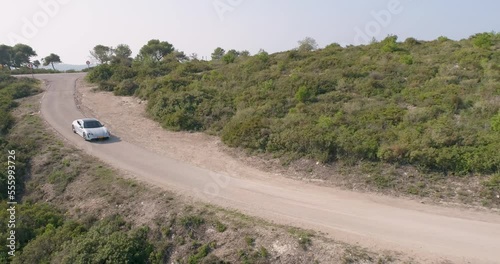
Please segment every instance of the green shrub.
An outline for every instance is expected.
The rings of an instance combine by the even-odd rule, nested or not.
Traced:
[[[56,209],[46,204],[20,204],[16,206],[16,229],[16,234],[17,250],[20,251],[31,241],[45,232],[47,227],[57,228],[63,225],[64,221],[63,214]],[[7,210],[7,203],[2,202],[0,206],[0,221],[7,223],[9,218],[9,213]],[[0,259],[7,259],[7,247],[2,247],[0,250]],[[8,237],[7,234],[8,230],[6,225],[1,227],[0,228],[0,234],[4,237]]]
[[[478,48],[488,49],[489,48],[493,45],[493,34],[489,33],[480,33],[482,34],[477,34],[472,37],[473,45]]]
[[[133,79],[136,75],[137,74],[135,70],[130,67],[122,65],[123,64],[119,64],[117,65],[113,65],[111,68],[112,72],[112,76],[109,79],[116,82],[120,82]]]
[[[7,134],[8,130],[14,125],[14,120],[10,112],[13,108],[17,106],[17,102],[13,100],[30,96],[39,92],[40,90],[38,87],[39,82],[31,78],[15,78],[7,74],[0,73],[0,144],[3,135]]]
[[[313,234],[308,231],[301,230],[294,228],[293,228],[289,230],[290,233],[296,237],[297,237],[299,246],[304,250],[307,250],[309,246],[313,245],[312,244],[312,240]]]
[[[22,67],[20,68],[11,70],[10,73],[10,74],[14,75],[29,74],[48,74],[61,73],[61,71],[50,69],[41,69],[43,68],[35,69],[31,69],[26,67]]]
[[[406,39],[404,43],[410,46],[413,46],[421,44],[421,42],[420,42],[416,39],[412,37],[410,37]]]
[[[496,203],[500,204],[500,174],[496,174],[492,175],[489,179],[482,182],[483,188],[482,195],[483,197],[495,202]]]
[[[265,259],[269,257],[269,255],[270,255],[268,251],[265,247],[261,246],[259,249],[259,256]]]
[[[236,114],[225,126],[221,135],[223,142],[230,146],[234,147],[241,146],[241,147],[256,150],[265,150],[266,148],[269,134],[268,127],[265,123],[265,120],[260,117],[255,113],[251,111]]]
[[[180,219],[181,224],[186,228],[196,228],[200,226],[205,223],[205,221],[202,217],[194,215],[188,215],[190,216],[186,216]]]
[[[120,82],[120,84],[115,88],[114,89],[114,94],[116,95],[125,96],[129,96],[134,94],[135,92],[139,87],[136,82],[132,79],[127,79]]]
[[[450,39],[448,37],[444,36],[441,36],[437,38],[438,42],[442,43],[445,42],[449,41]]]
[[[248,246],[253,247],[255,244],[255,240],[254,238],[249,236],[245,236],[245,241],[247,245]]]
[[[152,98],[148,101],[148,105],[147,109],[157,121],[158,121],[165,127],[174,130],[189,130],[194,131],[203,129],[203,124],[201,123],[197,114],[198,107],[207,99],[211,98],[210,94],[199,91],[183,91],[177,93],[163,89],[164,93],[160,96]]]
[[[125,225],[123,221],[117,218],[111,218],[100,222],[86,233],[75,238],[69,243],[64,244],[62,250],[56,253],[53,260],[59,263],[87,263],[91,262],[100,263],[147,263],[152,250],[152,245],[147,240],[148,229],[138,229],[134,231],[122,231],[121,228]]]
[[[15,121],[11,114],[6,112],[2,110],[0,110],[0,135],[4,135],[7,134],[8,130],[14,125],[14,121]]]
[[[226,64],[233,63],[234,63],[237,57],[237,55],[233,53],[229,53],[225,54],[222,58],[222,59]]]
[[[114,91],[117,85],[116,84],[116,83],[109,81],[102,81],[98,83],[98,89],[102,91],[110,91],[108,92]]]
[[[10,88],[13,92],[12,97],[14,98],[12,99],[17,99],[30,96],[38,92],[39,90],[32,85],[34,84],[28,83],[15,83],[17,84],[12,84]]]
[[[491,120],[491,126],[493,131],[500,132],[500,112],[496,114]]]
[[[215,243],[209,243],[204,245],[203,245],[197,249],[197,253],[188,257],[188,263],[191,264],[197,264],[201,262],[215,247]]]
[[[71,183],[76,176],[76,172],[68,172],[57,170],[55,170],[50,174],[48,178],[48,182],[54,185],[54,189],[55,191],[58,195],[62,193],[65,189],[69,183]]]
[[[381,42],[383,46],[382,47],[382,51],[387,52],[394,52],[399,50],[397,42],[398,37],[393,35],[391,36],[389,36],[386,38]]]
[[[49,224],[45,227],[42,233],[28,243],[22,250],[21,254],[18,254],[12,261],[13,264],[32,263],[50,263],[54,254],[62,250],[64,244],[69,243],[75,238],[80,236],[86,232],[85,228],[81,225],[72,221],[66,221],[63,226],[59,227]]]
[[[305,86],[300,86],[295,96],[295,99],[300,102],[304,103],[309,100],[312,95],[310,90]]]
[[[215,227],[218,232],[222,233],[226,231],[227,227],[227,226],[222,223],[223,222],[218,221],[215,223]]]
[[[257,55],[256,55],[259,60],[264,63],[267,63],[268,62],[270,58],[269,53],[265,52],[267,51],[262,50],[261,49]]]
[[[413,56],[409,55],[403,55],[400,60],[402,64],[403,63],[408,65],[412,65],[414,62]]]
[[[98,83],[106,81],[108,81],[113,75],[112,67],[106,64],[102,64],[91,69],[87,75],[86,77],[89,82],[94,83]]]

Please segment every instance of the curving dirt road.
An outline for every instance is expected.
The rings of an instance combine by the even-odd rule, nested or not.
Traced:
[[[91,143],[72,133],[70,126],[72,121],[83,116],[74,102],[75,82],[84,74],[52,74],[35,76],[46,83],[46,91],[41,103],[41,112],[44,119],[69,142],[85,150],[89,153],[116,167],[129,171],[139,179],[159,186],[175,190],[188,196],[221,206],[235,209],[284,224],[291,224],[324,232],[340,240],[382,250],[386,249],[400,251],[412,255],[420,262],[440,262],[446,260],[458,263],[500,263],[500,215],[429,206],[411,201],[343,191],[331,188],[324,188],[289,179],[262,177],[252,178],[221,174],[157,154],[138,146],[122,140],[116,135],[109,141]]]

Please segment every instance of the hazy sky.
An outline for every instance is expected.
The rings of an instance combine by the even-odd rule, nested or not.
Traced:
[[[172,43],[176,48],[188,54],[197,53],[199,57],[208,56],[218,45],[225,49],[248,50],[253,54],[262,48],[269,52],[288,50],[297,46],[297,41],[307,36],[316,39],[320,47],[336,42],[342,44],[358,44],[374,37],[379,40],[390,34],[398,35],[401,41],[410,36],[418,39],[431,40],[443,35],[453,39],[462,39],[479,32],[500,31],[500,1],[492,0],[479,1],[427,0],[318,0],[314,1],[280,0],[146,0],[139,1],[108,0],[0,0],[2,21],[0,29],[0,43],[10,45],[21,42],[31,45],[41,57],[56,52],[66,64],[84,64],[89,58],[89,51],[97,44],[112,46],[122,43],[130,45],[135,56],[142,45],[152,38]]]

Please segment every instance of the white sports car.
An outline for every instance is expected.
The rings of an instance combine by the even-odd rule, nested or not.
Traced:
[[[83,119],[77,119],[72,122],[72,128],[73,132],[83,137],[87,141],[99,139],[110,139],[110,134],[106,127],[103,126],[97,119],[91,118],[85,118]]]

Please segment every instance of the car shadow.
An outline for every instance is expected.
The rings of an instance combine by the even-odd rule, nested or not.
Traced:
[[[111,135],[109,139],[95,140],[90,141],[91,143],[96,144],[110,144],[117,143],[122,141],[120,137],[112,135]]]

